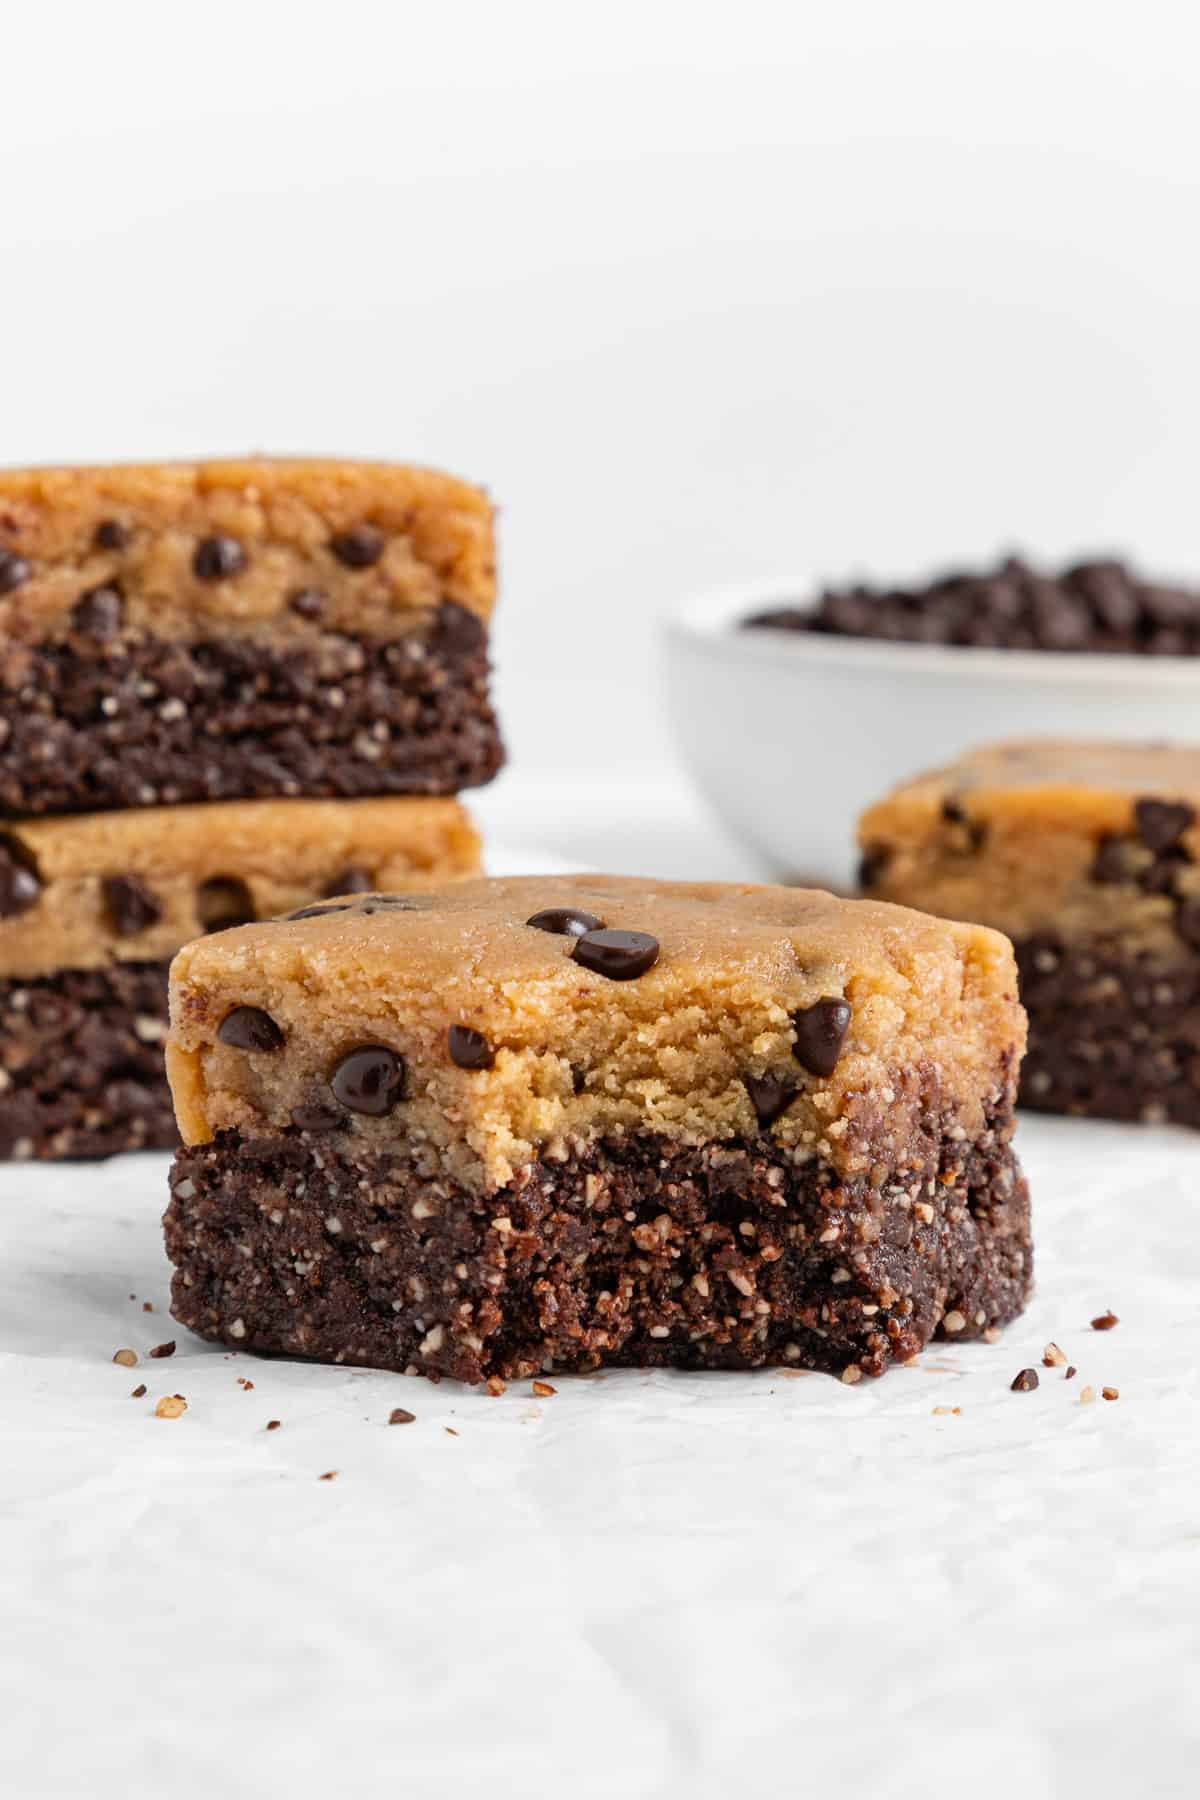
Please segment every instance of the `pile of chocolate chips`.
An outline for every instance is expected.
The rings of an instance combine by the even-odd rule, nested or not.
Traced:
[[[744,626],[919,643],[1009,649],[1173,655],[1200,655],[1200,593],[1143,581],[1119,561],[1083,561],[1056,576],[1041,574],[1019,559],[1010,558],[986,574],[955,573],[919,589],[874,589],[864,586],[824,592],[813,605],[762,612],[744,620]]]

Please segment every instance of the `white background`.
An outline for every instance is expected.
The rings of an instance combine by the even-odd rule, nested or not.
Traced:
[[[890,573],[1019,544],[1050,556],[1109,546],[1196,572],[1199,25],[1190,5],[522,3],[10,4],[0,7],[0,460],[14,462],[275,450],[417,457],[486,481],[502,508],[504,594],[497,624],[500,695],[514,766],[477,807],[485,822],[583,861],[702,873],[743,869],[678,785],[659,705],[655,616],[695,587],[787,571]],[[818,1381],[580,1383],[543,1407],[292,1365],[232,1364],[190,1340],[148,1379],[192,1397],[185,1420],[154,1423],[110,1351],[166,1336],[154,1166],[107,1165],[92,1192],[47,1170],[6,1182],[0,1330],[0,1689],[2,1775],[16,1800],[375,1793],[669,1800],[834,1791],[1058,1800],[1190,1792],[1197,1752],[1195,1141],[1026,1125],[1043,1248],[1037,1309],[995,1350],[952,1346],[867,1392]],[[1061,1383],[1019,1398],[1006,1383],[1056,1333],[1123,1399],[1082,1410]],[[837,743],[808,743],[797,719],[797,749],[816,778]],[[1093,1343],[1086,1319],[1111,1302],[1122,1331]],[[381,1425],[394,1403],[419,1412],[410,1436]]]

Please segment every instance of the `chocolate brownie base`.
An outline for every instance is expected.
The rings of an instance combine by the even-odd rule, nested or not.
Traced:
[[[1039,1110],[1128,1121],[1171,1122],[1200,1128],[1200,956],[1184,956],[1172,961],[1158,953],[1138,955],[1111,938],[1067,943],[1059,934],[1043,932],[1016,944],[1022,998],[1030,1019],[1029,1045],[1020,1080],[1020,1104]]]
[[[117,964],[101,970],[67,970],[45,978],[0,981],[0,1159],[102,1158],[127,1150],[172,1147],[178,1140],[163,1063],[162,1043],[167,1031],[167,961]]]
[[[768,1135],[695,1148],[658,1136],[603,1141],[560,1161],[536,1161],[511,1187],[485,1197],[451,1181],[418,1143],[380,1152],[347,1135],[295,1130],[247,1142],[234,1130],[176,1153],[166,1223],[175,1319],[204,1337],[246,1348],[467,1380],[618,1366],[744,1369],[777,1363],[838,1373],[851,1382],[913,1357],[936,1331],[966,1339],[1013,1318],[1024,1304],[1032,1275],[1028,1194],[1008,1141],[1010,1113],[969,1146],[945,1137],[937,1163],[899,1179],[843,1179],[807,1152],[786,1149]]]
[[[928,585],[909,589],[857,587],[824,593],[811,605],[776,608],[745,619],[744,626],[903,642],[990,648],[1158,655],[1200,655],[1200,593],[1143,580],[1119,561],[1087,561],[1052,576],[1012,557],[990,572],[955,573]]]
[[[453,793],[491,780],[504,755],[488,694],[487,631],[475,614],[449,602],[439,607],[431,630],[387,641],[328,634],[313,644],[275,646],[243,637],[180,643],[145,636],[10,647],[0,661],[0,814],[22,816],[211,800],[284,796],[345,797]]]

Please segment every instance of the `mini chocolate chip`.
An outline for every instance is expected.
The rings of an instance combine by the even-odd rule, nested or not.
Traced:
[[[823,998],[807,1008],[800,1009],[791,1016],[796,1035],[793,1054],[808,1072],[819,1077],[829,1077],[837,1065],[852,1015],[852,1009],[846,1001],[835,998]]]
[[[884,873],[891,860],[892,852],[889,847],[882,845],[870,845],[863,852],[859,860],[857,875],[859,889],[869,889],[875,885]]]
[[[248,885],[240,878],[229,876],[214,876],[199,885],[196,895],[196,909],[199,920],[205,933],[212,933],[254,922],[258,916]]]
[[[1037,1371],[1032,1368],[1025,1368],[1020,1371],[1011,1383],[1011,1390],[1017,1392],[1029,1392],[1039,1388],[1039,1377]]]
[[[100,523],[97,527],[94,540],[97,547],[111,551],[121,551],[128,547],[131,537],[129,528],[116,519],[108,519]]]
[[[494,1052],[483,1034],[471,1027],[455,1023],[448,1029],[448,1050],[452,1061],[461,1068],[474,1071],[492,1068],[494,1061]]]
[[[331,897],[346,894],[359,894],[371,892],[374,884],[369,873],[361,867],[348,866],[330,881],[324,891],[326,896]]]
[[[0,550],[0,596],[16,590],[32,575],[31,563],[13,552]]]
[[[299,591],[292,595],[288,601],[289,609],[302,618],[311,621],[321,616],[326,602],[326,596],[320,589],[308,588]]]
[[[1100,840],[1090,871],[1090,879],[1097,884],[1120,884],[1132,880],[1134,874],[1129,865],[1128,841],[1119,837],[1108,836]]]
[[[359,524],[347,531],[337,535],[331,540],[330,547],[334,555],[344,566],[357,570],[365,569],[375,564],[382,555],[385,545],[385,536],[371,525]]]
[[[367,1045],[352,1051],[339,1062],[332,1075],[330,1085],[335,1098],[348,1110],[371,1116],[383,1116],[403,1097],[405,1070],[403,1059],[391,1049],[380,1045]]]
[[[162,908],[149,890],[138,878],[130,876],[113,876],[104,878],[101,885],[104,905],[110,924],[117,935],[124,937],[136,935],[158,921],[162,916]]]
[[[215,535],[202,540],[197,546],[193,558],[193,572],[198,579],[206,581],[220,581],[237,575],[245,569],[248,559],[242,546],[237,540],[227,536]]]
[[[1134,813],[1138,834],[1147,848],[1157,852],[1172,848],[1195,820],[1194,808],[1184,803],[1169,802],[1151,798],[1141,798],[1135,802]]]
[[[1175,913],[1175,929],[1184,942],[1194,949],[1200,950],[1200,898],[1193,897],[1180,902]]]
[[[611,980],[629,980],[642,975],[656,963],[660,950],[659,942],[652,935],[635,930],[615,929],[590,930],[575,940],[570,954],[582,966]]]
[[[88,591],[75,603],[70,616],[72,628],[83,635],[99,640],[107,640],[119,632],[123,620],[124,602],[119,588],[106,584]]]
[[[799,1090],[797,1084],[777,1074],[769,1072],[761,1076],[744,1075],[742,1079],[756,1115],[760,1127],[764,1129],[770,1126],[789,1106]]]
[[[28,852],[12,838],[0,839],[0,920],[15,917],[27,911],[37,903],[41,892],[41,884],[34,861]]]
[[[307,1106],[295,1108],[291,1113],[292,1122],[300,1130],[316,1133],[323,1133],[340,1127],[344,1122],[344,1114],[341,1110],[318,1101]]]
[[[283,1032],[267,1012],[257,1007],[244,1005],[235,1008],[224,1017],[217,1033],[218,1040],[222,1043],[241,1050],[267,1052],[278,1051],[284,1044]]]
[[[580,937],[591,931],[602,929],[605,923],[601,918],[580,909],[569,907],[543,909],[527,919],[525,925],[548,933]]]

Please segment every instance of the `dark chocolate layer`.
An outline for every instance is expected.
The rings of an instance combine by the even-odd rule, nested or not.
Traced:
[[[161,1049],[167,1026],[167,962],[114,964],[100,971],[68,970],[44,978],[0,981],[0,1159],[102,1158],[127,1150],[171,1147],[178,1141]]]
[[[1069,943],[1048,931],[1016,944],[1021,996],[1030,1020],[1029,1046],[1021,1074],[1020,1103],[1044,1111],[1135,1121],[1166,1121],[1200,1127],[1200,958],[1181,944],[1178,958],[1132,953],[1116,939]]]
[[[351,1134],[295,1132],[249,1142],[233,1132],[177,1153],[166,1225],[175,1318],[203,1336],[247,1348],[475,1381],[608,1365],[744,1368],[776,1364],[875,1376],[918,1352],[936,1330],[969,1338],[1020,1313],[1030,1284],[1031,1260],[1028,1193],[1009,1143],[1011,1111],[971,1146],[945,1138],[935,1165],[874,1186],[782,1150],[769,1136],[690,1149],[656,1137],[606,1142],[561,1161],[537,1161],[508,1190],[483,1198],[447,1180],[418,1145],[368,1153]]]
[[[491,780],[504,758],[489,697],[486,629],[472,613],[449,603],[440,608],[432,630],[388,642],[333,635],[285,649],[241,638],[177,644],[143,637],[75,634],[63,645],[9,646],[0,656],[0,815],[17,816],[188,802],[284,796],[341,797],[452,793]]]

